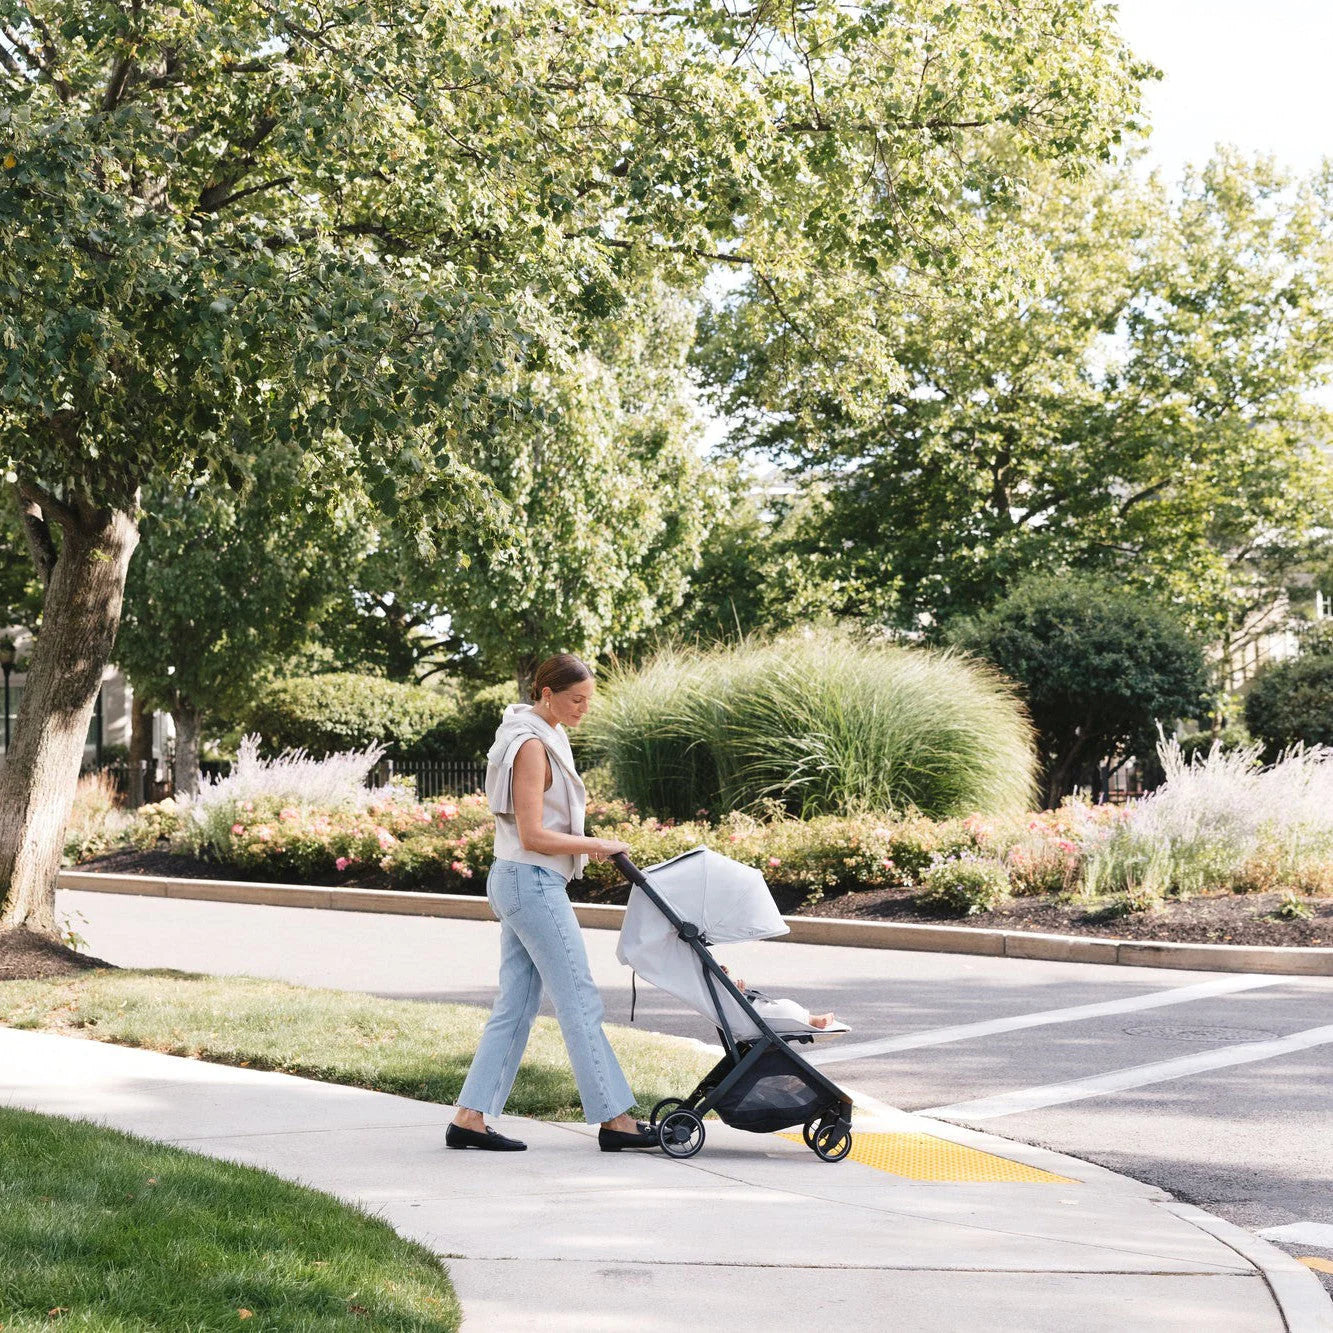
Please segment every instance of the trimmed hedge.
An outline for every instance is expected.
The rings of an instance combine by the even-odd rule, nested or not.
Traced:
[[[265,689],[250,706],[244,719],[244,730],[258,733],[266,747],[275,751],[300,747],[317,756],[384,743],[390,757],[408,757],[434,727],[451,719],[456,726],[457,710],[444,696],[426,688],[353,673],[332,673],[327,675],[282,679]]]
[[[1267,667],[1257,676],[1245,700],[1246,723],[1252,734],[1264,743],[1264,759],[1272,763],[1284,749],[1296,743],[1333,745],[1333,655],[1318,653],[1276,663]]]
[[[505,708],[517,700],[517,687],[512,681],[482,688],[461,703],[456,711],[443,718],[427,731],[414,746],[410,757],[426,759],[439,758],[483,760],[493,741]]]

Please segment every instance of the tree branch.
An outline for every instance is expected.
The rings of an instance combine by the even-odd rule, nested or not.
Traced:
[[[204,192],[196,211],[216,212],[241,199],[268,189],[291,183],[295,178],[289,175],[260,183],[228,194],[221,198],[211,198],[215,190],[228,188],[235,181],[212,187]]]
[[[26,494],[22,482],[14,486],[27,545],[43,587],[47,586],[56,563],[58,554],[49,526],[40,503]]]

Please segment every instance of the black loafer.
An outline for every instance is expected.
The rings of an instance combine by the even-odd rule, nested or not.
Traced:
[[[446,1130],[445,1142],[447,1147],[453,1149],[476,1148],[491,1151],[524,1151],[527,1146],[524,1142],[501,1135],[488,1126],[483,1134],[451,1123]]]
[[[618,1152],[625,1149],[652,1149],[661,1147],[658,1135],[646,1122],[637,1121],[638,1132],[633,1133],[608,1129],[604,1127],[599,1128],[598,1139],[600,1149],[604,1152]]]

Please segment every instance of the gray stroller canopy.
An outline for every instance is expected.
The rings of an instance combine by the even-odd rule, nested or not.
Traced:
[[[701,846],[643,871],[655,890],[684,920],[696,923],[708,945],[769,938],[789,933],[760,871]],[[715,1025],[719,1017],[699,959],[666,917],[637,886],[631,891],[617,949],[617,958],[644,978],[686,1003]],[[722,1012],[738,1040],[750,1040],[760,1033],[747,1009],[718,987]]]

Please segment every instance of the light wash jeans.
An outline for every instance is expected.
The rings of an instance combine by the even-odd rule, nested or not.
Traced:
[[[493,1116],[501,1113],[509,1096],[545,986],[550,992],[572,1065],[587,1123],[596,1124],[612,1119],[633,1106],[635,1099],[601,1027],[605,1008],[592,978],[582,937],[561,876],[545,867],[497,858],[487,876],[487,897],[502,926],[499,993],[458,1100],[460,1106]]]

